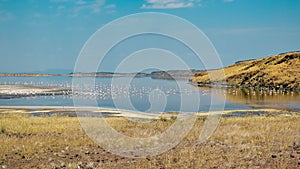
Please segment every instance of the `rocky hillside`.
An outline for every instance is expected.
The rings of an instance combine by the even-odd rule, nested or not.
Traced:
[[[224,70],[225,78],[222,76],[214,77],[210,78],[209,75],[213,76],[218,72],[219,75],[222,69],[216,70],[211,70],[197,73],[189,80],[193,83],[200,86],[203,85],[219,84],[228,86],[233,87],[249,87],[260,88],[283,89],[287,89],[300,90],[300,52],[290,52],[259,59],[236,62],[236,63],[223,69]]]

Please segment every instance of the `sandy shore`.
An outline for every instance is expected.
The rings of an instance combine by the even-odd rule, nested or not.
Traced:
[[[66,116],[71,116],[73,117],[78,116],[101,117],[107,118],[112,117],[125,117],[145,119],[152,119],[167,118],[171,118],[178,115],[183,116],[190,113],[167,112],[149,113],[133,111],[116,109],[111,108],[89,107],[79,107],[57,106],[0,106],[0,114],[9,113],[20,113],[29,115],[40,116],[51,116],[55,115]],[[296,111],[275,109],[249,109],[245,110],[226,110],[222,111],[200,112],[192,113],[199,117],[203,116],[207,116],[211,114],[218,115],[225,117],[242,117],[254,115],[259,116],[275,116],[279,115],[292,116],[290,115],[296,116],[300,116],[300,111]]]
[[[0,113],[16,113],[29,114],[27,115],[33,114],[37,116],[41,114],[48,116],[56,115],[77,116],[85,115],[89,116],[98,115],[97,117],[129,117],[136,118],[153,119],[157,119],[159,115],[159,114],[152,113],[134,112],[135,111],[122,110],[105,108],[93,107],[75,107],[55,106],[0,106]],[[89,113],[91,114],[86,114],[84,113]]]

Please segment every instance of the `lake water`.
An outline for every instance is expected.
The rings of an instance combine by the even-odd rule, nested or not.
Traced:
[[[91,106],[95,106],[95,100],[98,107],[123,109],[130,110],[148,112],[162,112],[179,111],[186,112],[197,111],[204,112],[212,109],[217,110],[222,109],[224,103],[224,110],[248,109],[259,108],[276,108],[296,110],[300,110],[300,96],[298,92],[259,91],[236,89],[222,89],[200,88],[191,85],[186,81],[176,81],[152,79],[148,77],[137,78],[127,77],[104,78],[100,77],[95,78],[95,83],[87,83],[92,79],[87,77],[77,78],[80,82],[73,85],[77,94],[71,95],[39,96],[4,99],[0,99],[0,106],[75,106]],[[67,88],[72,88],[72,77],[56,76],[58,77],[0,77],[0,84],[11,84],[24,85],[45,86]]]

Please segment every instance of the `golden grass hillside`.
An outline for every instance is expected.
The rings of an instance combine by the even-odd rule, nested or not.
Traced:
[[[200,85],[219,84],[237,87],[247,87],[279,89],[281,88],[288,89],[300,89],[300,52],[290,52],[263,58],[254,60],[244,61],[238,62],[230,66],[223,68],[225,77],[212,79],[208,76],[213,74],[221,70],[212,70],[200,72],[195,74],[190,80],[192,83]]]

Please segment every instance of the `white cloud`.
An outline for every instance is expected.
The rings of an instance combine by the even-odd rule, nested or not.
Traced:
[[[77,13],[83,10],[90,10],[91,13],[99,13],[101,11],[101,7],[103,6],[105,1],[103,0],[97,0],[94,2],[89,2],[89,3],[85,1],[80,0],[76,2],[80,2],[80,5],[76,7],[75,7],[74,11]]]
[[[61,5],[60,5],[56,8],[59,10],[61,10],[65,9],[65,6]]]
[[[116,5],[114,4],[108,4],[110,5],[106,5],[105,8],[109,9],[116,8]]]
[[[104,7],[106,11],[107,14],[113,14],[117,12],[116,9],[116,5],[114,4],[109,4]]]
[[[227,3],[235,1],[233,0],[222,0]]]
[[[39,13],[35,13],[31,16],[34,18],[42,18],[43,16],[43,14]]]
[[[88,3],[87,2],[83,0],[79,0],[75,3],[81,5]]]
[[[51,2],[59,3],[63,2],[67,2],[69,0],[51,0]]]
[[[75,7],[71,8],[72,16],[77,16],[83,11],[87,11],[91,13],[98,13],[102,10],[101,9],[105,4],[105,0],[96,0],[92,1],[84,0],[51,0],[51,2],[58,3],[71,3],[75,5],[73,6]],[[66,9],[64,8],[66,7],[61,5],[56,8],[59,10]]]
[[[187,8],[196,6],[200,1],[198,0],[146,0],[146,3],[141,6],[142,9],[165,9],[182,8]]]
[[[6,11],[0,11],[0,22],[5,22],[10,20],[13,19],[14,15],[10,12]]]
[[[222,34],[245,34],[261,32],[267,32],[272,31],[278,29],[277,27],[247,27],[243,28],[235,28],[223,29],[218,31],[214,31],[219,33]]]

